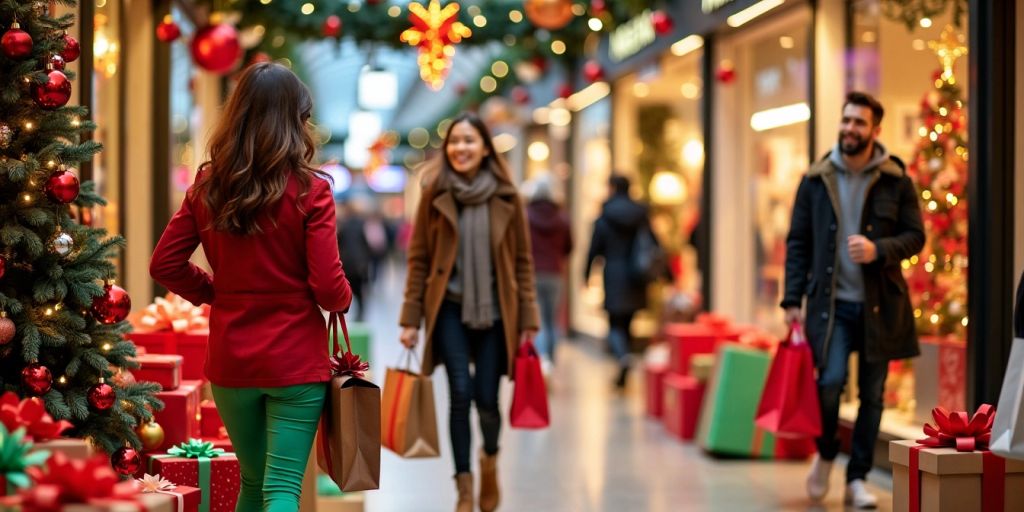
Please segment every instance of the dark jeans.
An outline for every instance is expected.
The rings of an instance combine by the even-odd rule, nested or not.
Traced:
[[[840,399],[847,380],[849,359],[852,352],[858,352],[858,365],[859,409],[853,432],[851,454],[847,472],[847,482],[865,478],[871,468],[883,409],[883,392],[888,370],[888,362],[867,362],[863,356],[864,333],[863,304],[837,301],[836,305],[834,330],[826,358],[826,365],[819,370],[818,385],[822,416],[822,436],[817,440],[818,450],[823,460],[832,461],[839,452],[839,441],[837,436]]]
[[[461,304],[445,300],[441,307],[434,332],[433,340],[437,357],[445,365],[450,391],[450,430],[456,473],[470,472],[471,440],[470,411],[472,401],[476,404],[486,454],[497,454],[501,423],[501,415],[498,401],[500,378],[507,365],[507,356],[502,324],[500,320],[488,329],[480,330],[467,328],[461,321]],[[474,368],[471,372],[471,362]]]
[[[541,325],[535,341],[536,348],[541,355],[546,356],[550,361],[554,361],[555,347],[558,340],[556,317],[561,298],[562,276],[557,274],[537,273],[535,277],[536,283],[536,295],[541,317]]]
[[[620,367],[628,367],[629,361],[631,333],[630,328],[635,313],[609,313],[609,327],[608,342],[613,354],[619,363]]]

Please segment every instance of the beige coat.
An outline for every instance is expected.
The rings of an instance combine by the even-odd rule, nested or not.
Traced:
[[[429,375],[439,363],[434,356],[433,333],[437,318],[456,259],[459,242],[457,205],[451,192],[443,191],[431,197],[425,194],[417,209],[413,232],[408,251],[408,270],[404,301],[399,324],[405,327],[419,327],[425,323],[426,342],[424,350],[423,373]],[[535,298],[534,274],[528,227],[522,203],[514,187],[510,185],[502,185],[490,200],[489,207],[492,257],[504,330],[508,365],[507,374],[514,377],[514,363],[521,332],[539,328],[539,318]]]

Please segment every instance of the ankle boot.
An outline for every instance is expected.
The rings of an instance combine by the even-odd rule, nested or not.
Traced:
[[[480,457],[480,486],[479,505],[481,512],[492,512],[496,510],[500,501],[500,492],[497,468],[498,458],[498,454],[490,455],[481,450]]]
[[[456,512],[474,512],[473,479],[472,473],[460,473],[456,475],[456,484],[458,495],[458,500],[456,506]]]

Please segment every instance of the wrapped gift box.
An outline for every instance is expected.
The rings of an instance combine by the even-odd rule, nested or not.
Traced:
[[[222,437],[224,433],[223,429],[224,425],[217,409],[214,401],[210,400],[203,400],[200,405],[201,425],[201,435],[204,437],[212,437],[217,438]]]
[[[165,354],[175,354],[183,356],[182,378],[189,380],[204,380],[204,368],[208,338],[208,331],[202,330],[184,332],[165,331],[155,332],[133,332],[128,335],[129,339],[138,346],[146,349],[148,353]]]
[[[200,391],[201,382],[184,380],[177,390],[157,392],[156,397],[164,402],[165,406],[163,410],[154,413],[154,419],[163,428],[165,435],[164,443],[154,451],[166,451],[169,447],[186,441],[191,438],[197,438],[201,436],[200,423],[199,419]]]
[[[52,454],[58,452],[62,453],[70,459],[84,460],[91,458],[94,454],[94,449],[92,444],[84,439],[63,438],[47,441],[34,443],[32,451],[47,450]]]
[[[674,373],[685,375],[689,374],[692,357],[697,354],[710,354],[714,353],[721,337],[713,330],[703,325],[697,324],[670,324],[665,327],[665,335],[670,347],[670,358],[669,369]]]
[[[714,368],[708,382],[706,395],[701,408],[697,438],[700,445],[708,452],[732,456],[773,457],[775,441],[774,436],[756,427],[754,421],[771,360],[769,353],[735,343],[726,343],[719,347]]]
[[[893,512],[911,512],[911,493],[919,493],[919,512],[1017,512],[1024,510],[1024,461],[1007,460],[981,451],[959,452],[953,448],[924,448],[911,439],[890,442],[889,458],[893,465]],[[911,488],[911,477],[912,453],[917,450],[917,463],[919,473],[918,488]],[[998,490],[1002,495],[1003,508],[983,505],[983,493],[996,500],[1000,497]],[[990,484],[996,484],[997,492],[986,488],[986,477]],[[1001,477],[993,468],[1001,466],[1005,472]]]
[[[644,369],[645,373],[645,392],[646,412],[648,416],[655,418],[661,418],[663,411],[664,379],[668,370],[667,366],[654,364],[646,364]]]
[[[130,500],[120,499],[95,499],[87,503],[64,504],[59,510],[63,512],[176,512],[180,510],[184,512],[198,512],[200,504],[201,493],[199,489],[183,486],[179,486],[169,493],[140,493]],[[14,495],[0,499],[0,511],[15,511],[21,509],[22,497]],[[178,500],[182,500],[180,508]]]
[[[171,391],[176,389],[180,386],[182,379],[182,373],[183,357],[175,354],[145,354],[135,358],[141,367],[132,371],[136,381],[146,381],[155,382],[161,385],[164,391]]]
[[[200,489],[202,503],[209,503],[209,512],[234,512],[240,487],[240,470],[237,459],[233,453],[225,453],[216,457],[204,458],[189,458],[166,455],[145,455],[144,471],[148,474],[158,474],[176,484]],[[200,464],[208,465],[209,482],[200,482]]]
[[[675,374],[670,374],[665,377],[664,388],[664,407],[662,419],[667,431],[682,440],[692,440],[695,435],[699,414],[705,391],[705,384],[694,377]]]

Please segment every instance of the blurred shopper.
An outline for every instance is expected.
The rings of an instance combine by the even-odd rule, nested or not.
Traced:
[[[852,92],[845,99],[836,147],[822,160],[813,165],[798,187],[787,244],[785,297],[781,304],[786,311],[787,323],[803,321],[802,307],[806,296],[806,333],[815,353],[822,415],[823,432],[807,483],[808,495],[814,500],[822,500],[828,492],[830,471],[839,449],[837,430],[840,398],[847,379],[849,355],[858,351],[859,410],[853,433],[851,457],[847,469],[845,502],[857,508],[875,508],[878,499],[865,488],[865,477],[871,468],[883,407],[883,391],[890,360],[918,356],[919,350],[912,307],[899,263],[921,251],[926,240],[915,186],[901,163],[877,141],[884,111],[878,100],[864,93]]]
[[[366,221],[365,222],[366,201],[362,199],[353,199],[343,206],[343,216],[337,230],[337,242],[340,254],[345,264],[346,274],[349,280],[354,298],[358,305],[355,317],[355,321],[363,321],[365,317],[367,288],[370,281],[370,272],[372,257],[372,252],[365,233]]]
[[[245,69],[227,102],[209,143],[210,160],[201,166],[196,181],[165,230],[153,254],[150,271],[154,279],[194,304],[212,303],[205,376],[212,382],[215,401],[235,450],[241,469],[241,486],[236,511],[297,512],[303,477],[330,378],[326,325],[320,310],[347,311],[352,298],[335,243],[335,211],[330,182],[311,162],[316,148],[309,121],[313,102],[306,87],[288,68],[275,63],[260,63]],[[188,262],[200,243],[212,267],[213,275]]]
[[[536,340],[537,348],[542,357],[542,365],[547,375],[553,362],[558,335],[556,318],[561,299],[566,260],[573,247],[571,228],[568,217],[560,205],[555,202],[550,175],[544,175],[533,182],[533,189],[527,209],[530,230],[532,252],[536,271],[537,300],[540,307],[541,329]]]
[[[630,364],[631,323],[636,312],[647,307],[647,285],[649,281],[636,273],[636,260],[650,256],[637,253],[641,251],[661,251],[652,231],[647,207],[631,199],[629,194],[630,182],[625,176],[613,175],[609,180],[609,198],[603,206],[602,211],[595,223],[585,268],[584,281],[588,283],[593,263],[599,258],[603,260],[604,306],[609,318],[608,343],[619,364],[619,372],[614,384],[620,389],[625,387]],[[650,241],[645,245],[636,243],[644,240]],[[664,266],[664,261],[653,263]],[[659,268],[658,273],[664,274],[664,270]]]
[[[400,320],[402,344],[412,349],[417,344],[419,326],[425,325],[426,341],[423,354],[423,372],[429,375],[439,363],[446,367],[450,392],[450,430],[458,493],[457,512],[471,512],[474,508],[473,483],[470,461],[471,434],[470,403],[476,403],[483,440],[480,467],[479,508],[483,511],[496,510],[500,499],[497,470],[501,416],[498,398],[501,374],[513,375],[514,356],[521,342],[536,335],[538,322],[529,234],[524,209],[506,162],[495,150],[488,128],[476,115],[466,113],[455,118],[448,130],[441,153],[427,164],[423,193],[418,206],[408,253],[408,275]]]

